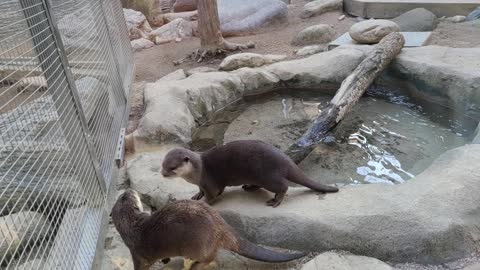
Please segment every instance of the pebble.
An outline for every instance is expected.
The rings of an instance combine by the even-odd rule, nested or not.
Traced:
[[[338,19],[340,21],[344,19],[345,19],[346,16],[345,15],[341,15]]]

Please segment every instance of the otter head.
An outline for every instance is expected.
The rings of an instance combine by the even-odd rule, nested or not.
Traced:
[[[135,190],[131,189],[127,189],[124,193],[119,196],[116,203],[116,207],[120,209],[125,209],[132,208],[141,212],[143,211],[143,206],[141,201],[140,196]]]
[[[199,174],[197,171],[198,166],[197,164],[199,159],[198,154],[186,149],[182,148],[177,148],[172,150],[166,155],[162,164],[162,176],[169,178],[176,177],[180,177],[190,182],[194,181]]]

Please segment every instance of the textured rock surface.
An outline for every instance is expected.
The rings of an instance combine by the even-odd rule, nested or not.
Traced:
[[[480,144],[480,123],[476,130],[476,135],[473,140],[473,143],[478,144]]]
[[[402,262],[441,263],[466,256],[477,248],[480,235],[480,199],[477,195],[480,191],[480,172],[476,169],[480,159],[480,146],[472,144],[446,152],[441,156],[425,171],[407,183],[396,186],[377,184],[344,187],[337,194],[319,195],[304,188],[291,188],[280,208],[266,208],[265,203],[272,195],[262,190],[251,193],[244,192],[238,187],[228,188],[215,205],[225,219],[241,233],[253,241],[269,245],[301,250],[320,251],[335,249],[344,250],[360,255],[375,257],[385,261]],[[161,161],[166,151],[144,154],[129,162],[128,175],[133,187],[150,196],[152,204],[158,208],[172,198],[181,199],[189,198],[195,193],[196,187],[181,179],[163,179],[159,173]]]
[[[363,256],[359,256],[348,254],[344,254],[336,252],[326,252],[317,256],[312,260],[305,264],[300,270],[365,270],[394,270],[389,265],[377,259]]]
[[[437,24],[437,18],[435,14],[426,9],[422,8],[416,8],[405,13],[391,20],[398,24],[402,32],[431,31],[435,29]]]
[[[304,9],[301,15],[302,18],[308,18],[314,16],[320,15],[327,12],[342,9],[343,7],[343,1],[341,0],[316,0],[308,3],[304,6]]]
[[[197,0],[175,0],[175,4],[173,6],[173,11],[176,12],[185,12],[192,11],[197,9]]]
[[[181,18],[178,18],[169,23],[162,26],[152,31],[151,33],[162,39],[167,40],[174,40],[178,38],[192,37],[194,32],[193,28],[192,23]]]
[[[311,46],[306,46],[295,51],[295,54],[298,56],[306,56],[319,53],[324,51],[324,46],[318,45],[309,45]]]
[[[17,254],[21,254],[24,248],[28,248],[28,245],[33,244],[38,241],[43,241],[44,238],[48,236],[49,230],[51,226],[46,218],[41,213],[26,211],[0,217],[0,235],[2,235],[2,240],[0,243],[0,258],[5,256],[8,258]]]
[[[324,53],[298,60],[279,62],[268,66],[257,68],[244,68],[231,72],[218,72],[196,73],[180,81],[170,81],[159,83],[150,83],[146,84],[144,97],[146,110],[140,122],[136,138],[146,142],[157,143],[167,141],[174,141],[188,144],[191,140],[192,130],[200,123],[205,122],[207,116],[219,109],[239,99],[244,95],[256,94],[274,89],[280,86],[296,88],[315,88],[319,87],[328,88],[336,87],[358,64],[363,58],[368,47],[359,46],[355,47],[343,47]]]
[[[456,23],[464,22],[466,18],[466,16],[459,15],[455,16],[446,18],[447,21],[450,21]]]
[[[264,25],[278,23],[287,21],[288,12],[287,5],[283,2],[279,0],[218,0],[218,8],[221,30],[224,36],[235,35],[253,31]]]
[[[352,39],[362,44],[370,44],[377,43],[384,37],[390,33],[394,32],[398,32],[400,30],[399,26],[395,23],[391,21],[387,20],[364,20],[366,21],[359,22],[355,24],[350,28],[349,33]]]
[[[196,73],[204,73],[213,72],[217,72],[218,70],[214,68],[203,66],[204,67],[200,67],[189,69],[191,70],[186,71],[186,75],[189,76],[190,76]]]
[[[219,70],[228,71],[235,70],[244,67],[248,67],[252,68],[274,63],[274,62],[278,62],[286,59],[287,55],[265,55],[253,53],[240,53],[238,54],[230,55],[223,60],[219,66]]]
[[[417,94],[421,96],[427,96],[429,100],[468,114],[476,115],[480,115],[480,108],[477,107],[480,102],[480,57],[480,48],[453,48],[434,46],[425,46],[427,47],[409,48],[403,49],[394,61],[390,68],[390,73],[400,78]]]
[[[141,12],[130,9],[123,9],[125,20],[127,25],[127,29],[129,33],[130,40],[133,40],[141,38],[146,38],[149,32],[153,31],[152,30],[146,18]]]
[[[156,83],[163,81],[168,81],[185,79],[187,77],[183,69],[179,69],[166,75],[157,80]]]
[[[469,14],[466,18],[467,21],[471,21],[475,20],[480,19],[480,6],[478,7]]]
[[[335,31],[332,25],[325,24],[318,24],[320,25],[315,25],[308,27],[300,32],[294,37],[292,41],[292,45],[298,46],[302,46],[306,45],[326,43],[332,41],[335,36]]]
[[[131,41],[131,45],[134,51],[139,51],[141,50],[150,48],[154,46],[155,44],[151,41],[145,38],[139,38],[141,39],[136,39]]]

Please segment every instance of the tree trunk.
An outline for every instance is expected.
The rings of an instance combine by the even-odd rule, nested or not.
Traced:
[[[202,49],[209,50],[220,48],[223,44],[224,40],[220,28],[220,23],[218,14],[217,1],[215,0],[199,0],[197,3],[198,16],[199,18],[198,28],[200,36]]]
[[[256,45],[252,42],[250,42],[245,45],[230,43],[224,40],[221,32],[217,4],[217,0],[197,0],[198,22],[198,29],[201,41],[201,53],[198,60],[199,62],[208,54],[214,55],[220,51],[231,51],[252,48]]]
[[[287,154],[297,163],[301,161],[313,150],[314,144],[321,142],[329,131],[337,125],[359,100],[367,89],[376,78],[390,63],[400,52],[404,44],[404,38],[402,34],[396,32],[390,34],[383,38],[380,42],[342,83],[341,87],[325,109],[320,114],[313,124],[301,138],[287,150]]]

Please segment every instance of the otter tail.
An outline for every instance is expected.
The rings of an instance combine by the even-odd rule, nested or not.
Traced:
[[[282,253],[267,249],[263,248],[252,243],[251,242],[240,237],[237,238],[239,245],[238,249],[233,251],[243,256],[254,260],[266,262],[278,263],[282,262],[286,262],[301,258],[307,255],[306,253]]]
[[[296,164],[292,164],[292,168],[289,172],[287,177],[289,181],[296,183],[309,188],[316,191],[326,193],[330,193],[337,192],[340,190],[336,187],[321,184],[310,179],[306,176]]]

